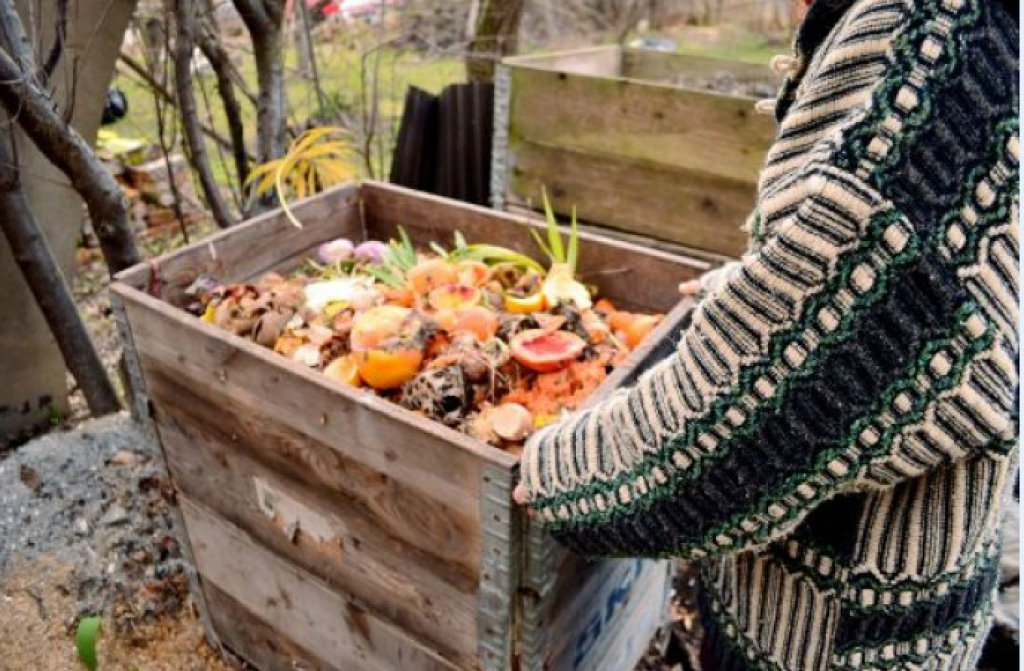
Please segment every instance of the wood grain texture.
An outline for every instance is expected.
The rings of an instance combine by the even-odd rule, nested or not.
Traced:
[[[511,154],[509,203],[537,208],[541,187],[546,187],[556,210],[565,214],[576,203],[579,218],[587,222],[675,243],[736,259],[743,254],[747,245],[747,236],[741,227],[755,203],[754,186],[698,174],[694,174],[666,165],[641,168],[617,156],[599,156],[563,147],[521,141]]]
[[[510,142],[513,151],[520,140],[574,149],[591,155],[620,157],[641,165],[669,165],[697,174],[705,174],[754,185],[775,132],[774,120],[755,114],[751,100],[653,83],[614,78],[582,76],[572,73],[521,68],[512,70]]]
[[[194,547],[203,537],[217,549],[194,548],[215,631],[233,648],[268,668],[288,668],[294,657],[310,668],[434,670],[487,668],[488,653],[503,667],[517,630],[511,619],[521,583],[522,529],[507,502],[517,458],[409,412],[371,393],[352,389],[248,341],[211,326],[149,294],[148,269],[128,272],[112,289],[124,308],[160,440],[173,477],[187,501],[199,502],[201,531],[193,519],[185,525]],[[297,262],[324,240],[338,236],[388,238],[404,225],[416,242],[449,241],[457,229],[471,241],[487,241],[537,255],[528,231],[544,226],[537,217],[518,217],[377,183],[366,183],[346,192],[339,209],[317,208],[315,217],[299,232],[288,224],[245,225],[260,241],[260,248],[229,231],[209,253],[197,245],[167,261],[178,268],[195,268],[210,259],[249,252],[243,279]],[[588,233],[581,235],[581,273],[623,308],[669,311],[662,333],[679,328],[688,309],[676,292],[677,283],[696,277],[714,264]],[[271,572],[304,594],[283,607],[277,596],[246,592],[237,577],[238,565],[253,566],[254,576]],[[611,378],[602,395],[656,351],[653,339]],[[329,642],[319,620],[324,609],[338,636]],[[554,583],[547,597],[568,588]]]
[[[769,83],[776,86],[781,85],[783,79],[766,64],[758,64],[666,52],[638,49],[624,49],[621,54],[620,69],[617,74],[625,78],[645,81],[674,83],[681,74],[690,77],[708,78],[727,73],[739,84],[758,83]]]
[[[460,230],[470,243],[485,242],[504,246],[537,258],[543,258],[530,235],[530,228],[544,232],[544,222],[537,216],[515,215],[473,206],[451,207],[451,201],[384,184],[364,183],[362,196],[369,235],[385,238],[396,235],[398,226],[404,227],[415,241],[441,240],[450,246],[453,230]],[[597,232],[582,231],[580,235],[579,272],[583,280],[596,286],[602,294],[623,307],[668,312],[681,302],[675,287],[681,282],[698,277],[713,266],[703,259],[666,253],[637,243],[611,240]]]
[[[296,228],[281,210],[274,210],[216,234],[201,242],[157,258],[118,275],[118,279],[137,288],[143,289],[173,305],[182,305],[185,290],[199,275],[208,274],[225,283],[247,281],[274,269],[291,265],[320,242],[337,237],[363,238],[362,223],[359,213],[358,185],[349,183],[292,205],[293,214],[303,223],[303,228]]]
[[[623,49],[617,46],[599,46],[564,51],[548,54],[517,56],[503,59],[502,64],[557,71],[565,71],[594,76],[614,77],[622,74],[622,61]]]
[[[313,574],[380,617],[402,628],[408,635],[464,666],[476,659],[476,620],[479,571],[475,563],[478,551],[464,544],[465,536],[477,533],[460,509],[474,506],[473,500],[444,505],[411,492],[386,476],[336,456],[332,451],[279,426],[272,418],[252,418],[242,422],[240,408],[214,404],[178,385],[169,371],[147,370],[147,375],[162,398],[174,395],[175,403],[163,403],[157,414],[158,431],[171,470],[182,494],[197,500],[283,558]]]
[[[621,61],[614,75],[596,76],[579,63],[587,54],[504,60],[510,76],[506,193],[503,202],[538,208],[542,184],[551,192],[556,211],[566,216],[574,204],[582,220],[732,257],[743,254],[747,236],[739,229],[754,205],[758,176],[775,134],[774,120],[754,113],[752,99],[678,87],[664,82],[673,75],[706,75],[727,67],[739,81],[762,80],[768,68],[669,54],[630,50],[615,52]],[[589,56],[609,60],[609,52],[598,52]]]
[[[214,587],[235,602],[250,617],[265,622],[278,638],[287,642],[283,659],[306,652],[313,659],[297,660],[326,670],[349,671],[379,671],[383,669],[415,669],[419,671],[456,671],[456,667],[407,637],[399,630],[334,591],[322,581],[261,547],[242,531],[187,497],[181,497],[181,505],[203,583]],[[219,628],[228,614],[220,607],[214,625],[227,646],[243,657],[247,655],[245,640],[235,640],[236,630],[232,627]],[[263,659],[274,664],[264,671],[295,668],[291,666],[276,666],[273,659]]]

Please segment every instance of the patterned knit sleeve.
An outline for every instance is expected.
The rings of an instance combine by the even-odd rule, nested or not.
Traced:
[[[1015,192],[1018,146],[1015,105],[997,112],[992,131],[969,158],[980,165],[951,211],[971,219],[971,229],[951,215],[938,226],[917,216],[937,178],[907,162],[916,157],[915,124],[939,123],[924,116],[950,107],[939,87],[906,76],[922,57],[908,46],[909,64],[882,84],[872,103],[854,111],[827,151],[817,150],[790,189],[795,208],[698,308],[676,354],[648,371],[632,388],[537,433],[526,445],[521,474],[536,521],[566,545],[586,556],[676,556],[695,558],[761,546],[790,533],[812,509],[838,494],[864,488],[885,488],[981,450],[1001,449],[1015,439],[1016,323],[1005,323],[997,307],[1015,302],[1017,245]],[[948,44],[912,35],[928,59]],[[1003,243],[1002,261],[990,252]]]

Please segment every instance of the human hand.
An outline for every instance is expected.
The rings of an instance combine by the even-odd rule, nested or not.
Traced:
[[[525,486],[522,484],[518,484],[515,488],[513,492],[513,499],[515,503],[521,506],[525,506],[527,503],[527,492]]]
[[[678,287],[679,294],[685,297],[693,297],[699,294],[701,290],[701,284],[700,280],[691,280],[681,283]]]

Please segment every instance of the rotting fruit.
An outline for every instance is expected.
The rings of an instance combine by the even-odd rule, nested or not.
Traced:
[[[489,244],[470,244],[457,232],[451,250],[434,242],[419,248],[400,227],[398,239],[387,241],[332,240],[318,246],[307,263],[288,277],[270,273],[256,283],[220,286],[209,276],[197,281],[189,309],[206,323],[249,339],[345,385],[351,393],[375,393],[421,415],[505,449],[517,450],[533,431],[580,407],[660,322],[663,316],[620,311],[575,277],[580,253],[575,224],[564,241],[548,205],[547,235],[533,238],[548,260],[547,268],[522,253]]]

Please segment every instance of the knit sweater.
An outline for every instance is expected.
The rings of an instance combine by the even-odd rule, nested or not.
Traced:
[[[680,557],[704,563],[704,626],[713,654],[725,671],[842,668],[973,669],[989,626],[998,570],[999,522],[1016,473],[1018,418],[1018,21],[994,0],[818,0],[805,19],[778,103],[779,134],[767,158],[750,227],[751,248],[741,261],[716,276],[672,355],[644,373],[635,385],[535,434],[525,448],[521,475],[535,519],[558,540],[586,557]]]

